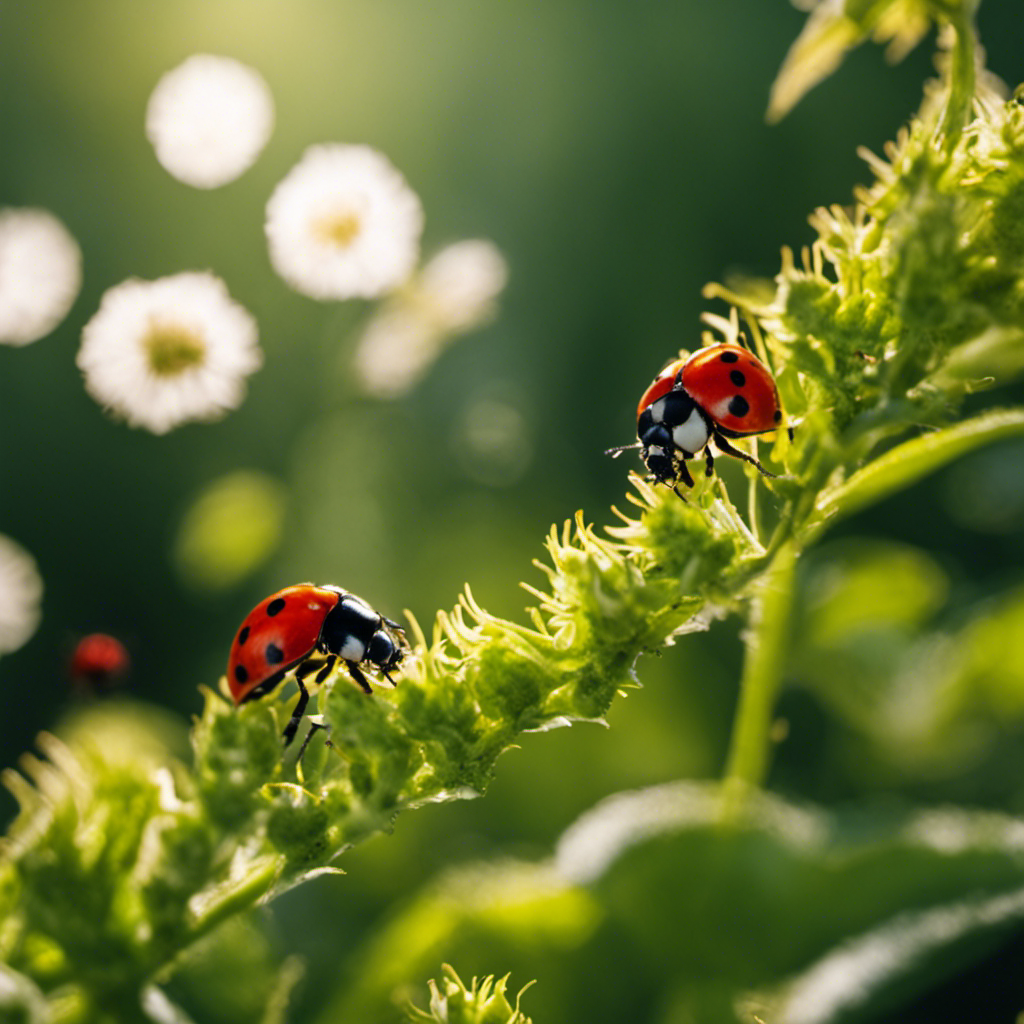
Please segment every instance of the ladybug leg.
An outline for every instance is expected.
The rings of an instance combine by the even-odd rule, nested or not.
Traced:
[[[330,734],[330,727],[322,722],[314,721],[310,720],[310,728],[300,747],[296,760],[296,764],[301,764],[303,756],[312,738],[316,732],[323,730],[328,734],[324,744],[331,747]]]
[[[324,664],[317,673],[314,679],[314,683],[319,684],[323,683],[329,676],[335,665],[336,659],[336,655],[330,655]]]
[[[297,682],[302,682],[319,667],[319,661],[314,657],[309,657],[298,666],[295,670],[294,675]]]
[[[368,695],[373,693],[372,688],[364,675],[355,663],[350,661],[346,661],[346,666],[353,679],[361,688]]]
[[[719,449],[725,454],[741,459],[753,465],[765,476],[774,479],[778,479],[778,475],[769,471],[754,457],[734,447],[725,439],[721,433],[715,431],[714,440]]]
[[[714,459],[709,445],[705,449],[705,477],[712,477],[714,470]]]
[[[687,466],[684,461],[680,460],[677,466],[677,480],[682,482],[687,488],[693,488],[695,484]]]
[[[296,680],[300,693],[299,698],[292,715],[283,732],[284,746],[288,747],[293,741],[299,724],[303,717],[308,704],[310,695],[305,686],[303,678],[296,672]],[[305,743],[302,748],[305,749]]]

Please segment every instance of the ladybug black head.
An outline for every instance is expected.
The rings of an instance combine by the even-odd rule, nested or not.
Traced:
[[[404,656],[404,649],[391,634],[387,628],[382,626],[370,638],[366,656],[367,660],[375,664],[386,672],[399,664]]]
[[[639,438],[645,450],[654,449],[665,451],[671,451],[673,446],[673,439],[669,427],[663,423],[656,423],[649,426],[643,432],[639,434]]]

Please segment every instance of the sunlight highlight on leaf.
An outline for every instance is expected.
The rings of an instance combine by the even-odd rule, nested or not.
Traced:
[[[924,987],[924,978],[913,985],[913,972],[924,967],[928,957],[950,958],[952,945],[974,939],[979,945],[984,942],[986,932],[1007,929],[1024,918],[1024,889],[983,900],[966,901],[915,914],[906,914],[827,955],[795,981],[778,1018],[778,1024],[829,1024],[834,1021],[851,1019],[850,1015],[860,1010],[868,1014],[870,1003],[884,995],[887,988],[900,986],[899,993],[905,1001],[909,989]]]

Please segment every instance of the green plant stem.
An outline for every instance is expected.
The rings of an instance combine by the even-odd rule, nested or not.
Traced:
[[[750,620],[745,639],[745,656],[738,706],[732,734],[723,787],[723,820],[733,820],[739,810],[744,796],[749,789],[763,786],[769,765],[774,708],[782,677],[792,611],[796,549],[792,541],[786,541],[777,551],[770,566],[760,580],[750,606]]]
[[[949,17],[957,38],[950,52],[950,91],[941,126],[949,151],[953,148],[972,116],[975,91],[976,69],[975,65],[978,43],[972,13],[959,9]]]

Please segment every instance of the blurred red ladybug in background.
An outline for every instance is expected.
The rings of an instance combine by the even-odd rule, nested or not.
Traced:
[[[81,638],[78,642],[70,659],[69,672],[74,684],[81,692],[100,693],[108,691],[124,680],[130,668],[130,656],[124,645],[114,637],[103,633],[94,633]]]

